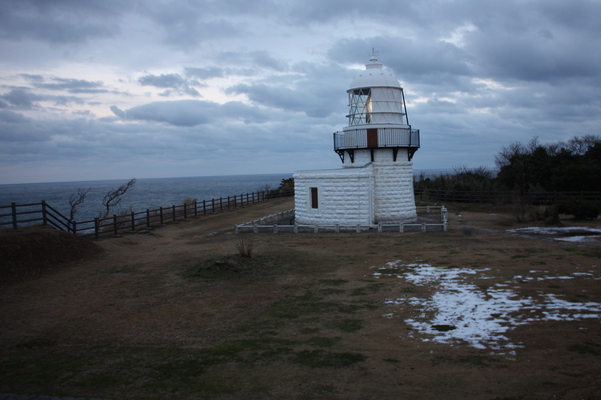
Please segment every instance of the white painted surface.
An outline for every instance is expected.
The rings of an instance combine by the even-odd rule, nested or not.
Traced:
[[[363,167],[331,170],[298,171],[294,174],[295,188],[295,220],[296,224],[341,225],[373,225],[373,179],[374,175],[372,165],[368,164]],[[311,206],[311,187],[318,187],[318,208],[314,210]]]

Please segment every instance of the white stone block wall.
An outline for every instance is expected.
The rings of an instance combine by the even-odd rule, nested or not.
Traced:
[[[374,174],[371,164],[364,167],[356,168],[345,168],[338,170],[306,171],[299,171],[294,174],[295,188],[295,220],[296,224],[341,225],[373,225],[373,200]],[[318,208],[313,210],[311,202],[311,187],[316,187],[318,191]]]
[[[396,160],[393,162],[393,149],[375,149],[373,165],[374,177],[374,223],[383,222],[381,223],[414,222],[417,218],[414,195],[412,162],[408,161],[408,154],[407,149],[399,149]],[[371,150],[355,150],[353,164],[346,154],[343,166],[349,168],[371,162]]]
[[[398,150],[397,161],[393,161],[392,153],[392,149],[377,149],[374,154],[374,161],[373,165],[374,175],[374,219],[376,223],[414,222],[417,218],[413,186],[413,175],[412,162],[408,161],[406,149]]]

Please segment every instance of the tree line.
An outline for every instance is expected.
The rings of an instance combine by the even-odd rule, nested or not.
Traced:
[[[536,137],[527,143],[515,142],[503,148],[495,157],[496,171],[482,167],[471,169],[464,167],[454,167],[454,173],[440,175],[436,177],[428,177],[422,174],[415,179],[414,186],[416,190],[459,191],[468,192],[514,192],[522,201],[530,193],[561,192],[601,192],[601,136],[588,135],[580,137],[575,137],[566,142],[560,142],[542,145]],[[590,209],[583,218],[595,218],[601,210],[601,205],[596,202],[586,201],[576,197],[556,206],[558,211],[583,217],[582,210]],[[575,212],[574,208],[580,209]]]

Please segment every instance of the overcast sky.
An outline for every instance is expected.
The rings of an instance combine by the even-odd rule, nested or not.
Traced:
[[[421,148],[414,156],[414,169],[494,166],[494,157],[505,145],[538,137],[542,143],[562,141],[588,134],[601,135],[601,1],[561,0],[427,0],[345,0],[177,0],[0,0],[0,183],[7,183],[273,173],[291,173],[296,170],[341,167],[340,159],[333,150],[332,134],[347,125],[347,89],[353,77],[366,67],[372,47],[378,51],[378,59],[401,81],[407,102],[409,123],[421,132]]]

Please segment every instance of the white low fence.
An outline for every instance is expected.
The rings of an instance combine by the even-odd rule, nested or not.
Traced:
[[[316,224],[304,225],[294,223],[294,209],[289,210],[238,225],[235,225],[235,233],[287,233],[354,232],[358,233],[365,232],[446,232],[448,228],[448,214],[447,209],[443,206],[427,206],[425,207],[416,207],[418,218],[418,222],[406,223],[382,223],[375,225],[346,225],[340,224],[320,225]]]

